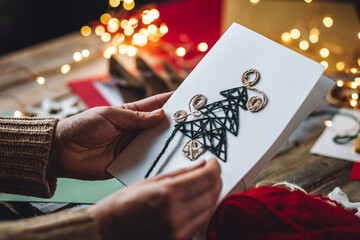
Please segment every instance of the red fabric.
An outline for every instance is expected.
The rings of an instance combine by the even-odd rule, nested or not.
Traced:
[[[360,163],[355,163],[354,162],[353,167],[350,178],[353,180],[360,180]]]
[[[79,98],[90,108],[100,106],[109,106],[111,105],[100,93],[95,87],[94,84],[97,81],[106,81],[109,79],[109,75],[104,77],[96,77],[87,79],[83,79],[69,82],[68,84],[72,91],[76,93]]]
[[[332,205],[324,201],[300,192],[293,192],[281,187],[270,187],[266,186],[253,189],[243,193],[231,195],[220,205],[212,219],[208,231],[208,239],[212,240],[223,239],[229,240],[236,239],[271,239],[275,240],[290,239],[360,239],[360,219],[352,213],[339,206]]]

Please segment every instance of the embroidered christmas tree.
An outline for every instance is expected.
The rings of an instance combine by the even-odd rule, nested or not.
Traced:
[[[244,73],[242,80],[245,87],[238,87],[219,92],[225,99],[206,105],[206,97],[200,94],[196,95],[190,100],[189,109],[191,113],[187,114],[183,109],[175,113],[174,117],[177,122],[171,135],[165,144],[162,150],[146,174],[145,179],[149,176],[159,161],[177,132],[179,131],[190,139],[183,148],[182,153],[191,160],[195,160],[207,150],[224,162],[227,162],[227,132],[237,136],[239,131],[239,108],[248,110],[249,103],[251,103],[252,111],[258,111],[264,107],[266,103],[266,96],[259,90],[251,87],[260,79],[257,70],[251,69]],[[248,103],[248,96],[247,89],[255,90],[263,95],[263,101],[258,97],[252,97]],[[252,73],[256,74],[254,82],[247,82],[247,76]],[[186,121],[187,115],[192,115],[198,118],[192,120]],[[191,109],[191,104],[195,109],[195,113]],[[258,107],[254,110],[254,103]],[[201,100],[202,104],[198,105]]]

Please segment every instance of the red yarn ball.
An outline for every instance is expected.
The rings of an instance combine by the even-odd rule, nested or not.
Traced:
[[[360,218],[355,215],[351,212],[339,206],[332,205],[322,200],[298,191],[291,191],[282,187],[273,187],[267,186],[253,189],[243,193],[231,195],[220,205],[212,219],[208,229],[208,239],[213,240],[226,239],[224,240],[241,239],[268,239],[272,240],[293,239],[342,239],[351,240],[360,239]]]

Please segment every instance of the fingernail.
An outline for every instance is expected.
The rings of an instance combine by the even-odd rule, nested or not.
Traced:
[[[155,110],[149,113],[153,114],[158,114],[164,109],[160,108]]]

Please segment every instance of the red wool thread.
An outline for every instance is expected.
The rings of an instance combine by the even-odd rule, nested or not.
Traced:
[[[360,239],[360,218],[355,215],[351,212],[337,205],[298,191],[291,191],[282,187],[275,187],[266,186],[252,189],[246,192],[232,195],[225,199],[215,213],[209,225],[207,239],[212,240],[227,239],[225,240],[246,239],[256,240],[259,239],[275,240],[324,239],[344,239],[351,240]]]

